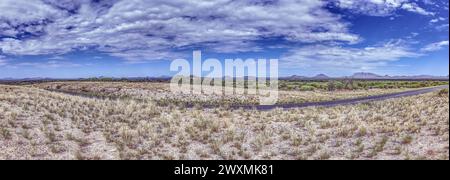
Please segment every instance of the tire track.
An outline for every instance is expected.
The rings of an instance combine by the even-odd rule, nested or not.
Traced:
[[[433,92],[438,91],[444,89],[449,88],[448,84],[443,86],[440,86],[416,90],[412,90],[403,92],[387,94],[350,99],[339,100],[329,101],[317,102],[313,102],[293,104],[269,105],[260,105],[252,106],[248,105],[240,106],[231,106],[231,108],[236,109],[254,109],[262,111],[276,109],[276,108],[291,109],[295,108],[318,107],[330,107],[344,105],[350,105],[370,102],[379,101],[390,99],[405,97],[413,96]]]

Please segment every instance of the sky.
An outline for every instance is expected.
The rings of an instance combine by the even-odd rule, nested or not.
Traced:
[[[272,0],[111,0],[0,0],[0,78],[24,78],[39,77],[62,78],[78,78],[104,76],[117,77],[170,76],[177,72],[170,72],[170,63],[177,58],[192,59],[193,50],[202,50],[203,59],[214,58],[221,60],[229,58],[279,59],[279,76],[301,75],[310,76],[322,73],[331,76],[346,76],[358,72],[370,72],[382,75],[438,75],[447,76],[449,71],[449,8],[448,0]]]

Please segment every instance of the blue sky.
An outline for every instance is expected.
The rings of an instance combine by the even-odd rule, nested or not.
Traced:
[[[371,72],[383,75],[449,75],[449,57],[448,41],[449,19],[448,0],[331,0],[327,1],[313,0],[245,0],[241,1],[223,0],[212,1],[200,0],[80,0],[0,0],[0,78],[50,77],[55,78],[69,78],[103,76],[126,77],[171,75],[175,73],[169,71],[170,62],[177,58],[192,59],[192,50],[199,50],[203,51],[203,59],[210,58],[224,59],[229,58],[276,58],[280,60],[280,76],[299,75],[310,76],[321,73],[333,76],[343,76],[358,72]]]

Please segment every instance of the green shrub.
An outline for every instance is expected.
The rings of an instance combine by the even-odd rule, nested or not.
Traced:
[[[438,96],[442,97],[449,96],[449,89],[443,89],[438,92]]]
[[[304,85],[300,87],[300,91],[314,91],[315,89],[315,87],[307,85]]]
[[[336,89],[340,90],[344,89],[345,85],[343,83],[339,81],[337,81],[336,83],[335,81],[335,85]]]

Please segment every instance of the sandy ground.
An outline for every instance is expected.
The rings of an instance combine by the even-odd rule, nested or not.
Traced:
[[[435,92],[417,96],[356,105],[340,106],[329,108],[307,108],[286,110],[278,109],[268,111],[213,109],[190,109],[174,106],[162,107],[151,101],[138,101],[131,99],[106,100],[79,97],[32,88],[0,85],[0,159],[449,159],[449,125],[448,92]]]

